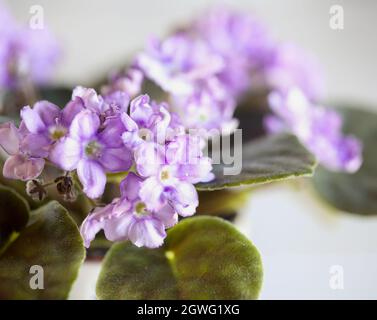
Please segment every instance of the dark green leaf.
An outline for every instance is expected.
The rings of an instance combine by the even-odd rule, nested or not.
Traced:
[[[346,133],[353,134],[363,142],[363,163],[358,172],[351,174],[329,171],[322,167],[317,170],[313,180],[315,188],[320,195],[322,197],[332,205],[338,209],[348,212],[365,215],[377,215],[377,114],[366,111],[349,108],[339,108],[338,111],[342,114],[344,123],[344,130]]]
[[[7,187],[0,185],[0,251],[3,244],[5,244],[13,232],[18,232],[23,229],[26,225],[28,221],[29,217],[29,207],[26,201],[17,193],[11,189]]]
[[[316,163],[314,158],[299,142],[295,136],[285,134],[280,135],[275,135],[261,138],[243,145],[242,148],[242,168],[240,173],[235,175],[224,175],[225,164],[214,165],[214,173],[216,177],[214,180],[207,183],[201,183],[196,185],[198,190],[216,190],[231,187],[260,184],[302,176],[312,176]]]
[[[82,239],[75,224],[66,211],[61,205],[53,201],[31,213],[31,217],[27,226],[22,230],[17,239],[14,240],[0,256],[0,299],[66,299],[72,284],[76,277],[80,266],[85,256],[85,252]],[[42,267],[44,271],[44,289],[31,289],[30,284],[30,280],[33,274],[30,274],[30,269],[34,264]]]
[[[72,89],[71,88],[61,87],[44,87],[39,89],[39,99],[42,100],[47,100],[57,105],[62,108],[71,100],[72,93]]]
[[[138,248],[128,242],[116,243],[106,255],[103,267],[97,285],[97,296],[101,299],[254,299],[258,297],[262,281],[262,265],[259,253],[249,240],[244,236],[231,224],[219,218],[202,216],[182,220],[179,224],[169,230],[165,245],[158,249]]]

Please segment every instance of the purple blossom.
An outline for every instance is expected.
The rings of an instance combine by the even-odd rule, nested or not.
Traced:
[[[135,97],[140,93],[144,77],[143,73],[139,69],[132,67],[125,72],[111,74],[109,80],[109,84],[102,87],[101,93],[105,95],[110,94],[114,92],[122,92],[126,93],[130,97]]]
[[[151,39],[145,51],[139,54],[136,60],[137,66],[143,71],[146,76],[154,81],[165,91],[176,95],[189,94],[194,90],[195,82],[204,79],[217,73],[224,68],[224,61],[220,56],[209,49],[206,43],[183,32],[179,32],[162,41],[155,39]]]
[[[165,147],[151,142],[147,142],[142,144],[136,149],[134,157],[137,171],[145,179],[140,191],[140,197],[146,204],[148,209],[154,210],[169,202],[177,212],[183,216],[188,216],[194,214],[198,203],[198,198],[196,190],[193,184],[202,181],[208,181],[214,178],[211,173],[212,167],[211,160],[201,153],[199,137],[191,137],[187,135],[178,136],[175,141],[169,142]]]
[[[36,139],[28,133],[24,123],[21,123],[20,130],[16,128],[13,123],[9,122],[0,125],[0,146],[10,155],[5,162],[3,169],[3,176],[10,179],[16,179],[25,181],[38,177],[44,168],[45,160],[40,156],[45,154],[44,146],[43,140],[41,145],[39,139]]]
[[[157,210],[148,210],[146,204],[139,198],[139,191],[143,181],[140,177],[133,173],[129,173],[127,177],[122,181],[120,187],[121,191],[121,195],[120,199],[116,199],[109,205],[102,208],[98,208],[84,220],[80,230],[85,242],[85,246],[88,247],[98,231],[103,229],[107,238],[112,241],[116,241],[129,240],[139,247],[144,246],[151,248],[155,248],[161,246],[166,235],[165,229],[176,224],[178,220],[177,214],[169,204],[161,207]]]
[[[219,77],[233,96],[239,96],[249,89],[251,84],[251,72],[263,64],[271,49],[275,44],[266,26],[252,15],[232,10],[226,7],[216,7],[206,12],[197,19],[192,25],[188,31],[203,39],[212,50],[223,57],[226,67],[220,72]]]
[[[311,101],[316,101],[323,97],[324,89],[324,80],[322,68],[317,60],[314,56],[295,45],[286,43],[282,44],[277,44],[268,56],[269,58],[261,69],[259,73],[254,74],[255,79],[256,82],[260,81],[271,90],[277,90],[285,93],[294,87],[299,88]]]
[[[285,94],[276,92],[270,94],[269,99],[270,107],[274,114],[267,117],[265,122],[267,129],[271,132],[289,131],[296,135],[300,140],[317,158],[320,163],[331,170],[340,171],[344,171],[352,173],[356,171],[360,168],[362,161],[362,147],[361,142],[351,135],[346,136],[342,134],[342,120],[339,114],[333,110],[312,104],[302,92],[298,88],[293,88]]]
[[[60,49],[56,40],[47,28],[39,29],[31,29],[27,26],[23,27],[19,26],[4,6],[0,5],[0,19],[1,23],[0,30],[0,87],[10,88],[20,86],[24,80],[28,80],[39,84],[44,83],[49,79],[60,55]]]
[[[123,144],[121,137],[124,127],[119,117],[106,119],[102,124],[99,115],[88,109],[81,112],[75,116],[70,127],[68,136],[60,140],[54,147],[50,155],[51,160],[63,169],[70,171],[76,169],[79,178],[84,188],[84,192],[91,198],[96,198],[102,195],[106,184],[106,172],[116,172],[127,171],[131,166],[131,156],[130,152]]]
[[[210,136],[210,130],[215,129],[220,129],[224,135],[232,132],[238,127],[238,121],[233,117],[236,106],[236,100],[229,94],[228,89],[218,78],[213,77],[201,83],[199,82],[192,94],[183,96],[172,96],[173,104],[173,109],[180,117],[185,127],[192,129],[207,129]]]

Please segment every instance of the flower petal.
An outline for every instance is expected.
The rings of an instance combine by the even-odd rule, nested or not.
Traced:
[[[77,173],[80,180],[83,185],[83,190],[86,195],[91,198],[98,198],[103,194],[106,182],[106,176],[102,167],[97,163],[93,161],[84,160],[80,160],[77,166]]]
[[[3,173],[4,177],[11,179],[16,179],[25,181],[37,178],[41,173],[44,167],[45,162],[44,159],[34,158],[28,158],[21,155],[15,155],[8,158],[5,162],[3,169]]]
[[[193,215],[194,214],[199,203],[198,198],[197,192],[195,188],[192,184],[185,182],[181,182],[176,185],[174,190],[172,193],[172,205],[179,214],[184,217]]]
[[[163,223],[155,219],[149,218],[145,218],[134,222],[129,228],[128,236],[131,241],[138,247],[144,246],[150,248],[156,248],[162,245],[166,235],[165,229]]]
[[[125,171],[129,170],[132,164],[132,155],[129,149],[124,147],[122,148],[108,148],[104,149],[100,158],[99,157],[99,161],[106,171],[113,172],[118,172]]]
[[[19,134],[17,129],[13,123],[11,122],[8,122],[0,124],[0,144],[3,149],[10,155],[14,155],[18,152],[19,148]]]
[[[55,144],[51,151],[49,156],[50,160],[62,168],[62,169],[70,171],[75,169],[82,156],[82,148],[81,144],[77,141],[69,137],[66,137],[60,141]]]
[[[149,210],[157,210],[161,208],[161,207],[164,203],[163,190],[163,186],[161,185],[156,177],[151,177],[147,179],[142,183],[139,193],[139,195],[141,199],[146,205]]]
[[[88,110],[84,110],[75,116],[70,127],[70,133],[71,137],[77,140],[88,139],[94,136],[97,132],[99,128],[100,124],[100,120],[98,115]]]

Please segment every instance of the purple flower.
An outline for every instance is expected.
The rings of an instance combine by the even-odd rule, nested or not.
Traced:
[[[189,216],[195,213],[196,208],[198,205],[198,198],[196,190],[193,183],[214,179],[211,173],[212,167],[211,160],[203,155],[201,151],[200,137],[191,137],[187,135],[183,135],[178,137],[173,141],[164,146],[151,142],[147,142],[139,145],[134,154],[137,172],[146,179],[143,183],[140,192],[140,197],[146,204],[148,209],[155,210],[167,203],[171,204],[177,213],[183,216]]]
[[[29,28],[29,26],[22,27],[17,24],[6,9],[0,3],[0,19],[1,23],[0,30],[0,86],[10,88],[19,86],[26,80],[34,82],[39,84],[44,83],[49,79],[58,59],[60,55],[60,49],[57,42],[51,33],[47,28],[35,30]]]
[[[126,130],[122,135],[122,138],[125,145],[131,149],[135,149],[140,144],[146,141],[153,141],[161,143],[165,143],[171,131],[179,131],[180,126],[176,118],[172,118],[172,114],[168,111],[168,107],[165,103],[158,104],[153,101],[150,101],[149,95],[142,95],[132,100],[130,104],[130,114],[122,113],[121,117]]]
[[[119,117],[106,119],[104,123],[101,123],[99,115],[89,110],[84,110],[75,116],[69,129],[69,134],[55,145],[50,155],[51,160],[65,170],[70,171],[76,169],[79,178],[83,185],[85,193],[91,198],[96,198],[102,195],[106,182],[106,172],[116,172],[127,171],[131,166],[131,155],[129,150],[123,146],[121,135],[124,129],[123,125]]]
[[[285,94],[276,92],[269,95],[269,101],[271,109],[274,114],[266,118],[265,122],[267,129],[271,132],[289,131],[296,135],[300,140],[317,158],[320,163],[331,170],[340,171],[344,171],[352,173],[358,170],[362,163],[362,143],[352,136],[344,136],[342,133],[342,120],[339,114],[333,110],[325,108],[321,106],[313,105],[299,89],[293,88]]]
[[[204,41],[216,53],[222,56],[225,61],[225,68],[220,72],[219,77],[233,96],[238,96],[250,89],[251,81],[251,71],[260,66],[264,61],[274,43],[269,31],[264,24],[251,15],[235,11],[225,7],[217,7],[206,12],[195,21],[188,31],[193,33]]]
[[[6,178],[22,180],[24,181],[36,178],[40,175],[44,167],[45,161],[40,155],[45,153],[44,148],[44,143],[40,144],[40,140],[28,134],[26,127],[22,122],[19,129],[16,128],[13,123],[8,122],[0,125],[0,145],[10,156],[5,162],[3,169],[3,174]]]
[[[285,93],[294,87],[299,88],[310,100],[315,101],[319,100],[323,96],[324,88],[324,80],[322,68],[316,58],[309,53],[298,47],[292,44],[285,43],[276,45],[274,49],[272,50],[268,60],[262,68],[259,77],[261,77],[266,86],[272,90],[277,90]]]
[[[146,76],[158,84],[162,89],[175,95],[190,94],[193,90],[196,81],[205,79],[217,73],[224,68],[224,62],[222,58],[209,49],[206,43],[183,32],[180,32],[173,35],[161,42],[156,39],[151,39],[146,50],[138,55],[136,62],[137,66],[143,71]]]
[[[115,73],[110,75],[109,84],[105,86],[103,86],[101,91],[103,95],[107,95],[112,93],[118,91],[126,93],[130,97],[134,97],[140,93],[144,77],[143,73],[138,69],[132,67],[125,72]]]
[[[233,116],[236,105],[236,101],[229,93],[226,86],[215,77],[212,78],[197,84],[195,90],[192,94],[185,96],[173,96],[172,99],[173,100],[172,107],[181,118],[185,127],[192,129],[201,129],[203,128],[209,131],[208,136],[211,129],[221,130],[223,134],[228,134],[234,131],[238,125],[238,121]]]
[[[80,230],[85,242],[85,246],[88,247],[98,231],[103,229],[107,238],[112,241],[116,241],[129,240],[139,247],[144,246],[151,248],[155,248],[161,246],[166,235],[165,229],[176,224],[178,220],[177,214],[169,204],[161,207],[157,210],[148,210],[146,204],[139,198],[139,191],[143,180],[134,173],[130,173],[122,182],[120,186],[121,192],[121,199],[116,199],[109,205],[103,208],[98,208],[84,220]]]

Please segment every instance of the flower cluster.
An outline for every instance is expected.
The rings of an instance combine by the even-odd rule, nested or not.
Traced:
[[[210,181],[213,177],[211,160],[203,155],[203,141],[201,137],[186,133],[177,115],[169,112],[167,104],[153,101],[146,95],[141,95],[130,101],[128,95],[120,91],[114,91],[105,96],[98,95],[94,89],[77,87],[73,92],[71,101],[62,109],[47,101],[37,102],[33,107],[27,106],[21,110],[21,123],[18,129],[11,123],[0,124],[0,144],[10,156],[5,162],[3,173],[8,178],[33,181],[28,188],[39,197],[43,196],[43,185],[35,179],[40,175],[47,160],[66,172],[66,176],[62,176],[55,180],[60,186],[58,191],[71,191],[72,185],[67,176],[68,172],[76,171],[84,192],[90,199],[98,198],[103,194],[107,180],[106,173],[129,172],[121,184],[121,197],[105,207],[97,208],[87,218],[81,228],[87,247],[99,229],[103,228],[110,240],[129,239],[139,246],[157,247],[161,245],[166,234],[164,229],[176,224],[178,215],[189,216],[194,214],[198,205],[198,197],[194,184],[199,182]]]
[[[42,29],[33,29],[27,26],[22,26],[18,25],[7,9],[0,3],[0,19],[1,23],[0,28],[0,87],[7,88],[19,87],[25,81],[30,81],[34,83],[44,83],[49,77],[59,57],[60,53],[59,47],[55,39],[49,30],[45,27]]]
[[[266,127],[271,132],[289,131],[296,135],[300,140],[312,153],[316,155],[320,163],[330,169],[336,171],[344,171],[352,173],[358,170],[362,163],[361,153],[362,149],[361,143],[354,136],[344,136],[341,131],[342,127],[342,120],[340,116],[336,111],[311,103],[299,88],[292,88],[286,93],[282,93],[274,92],[269,95],[269,103],[274,114],[267,117],[265,120]]]
[[[316,155],[321,164],[332,170],[356,172],[362,163],[361,144],[354,138],[341,135],[342,119],[335,111],[326,110],[313,102],[323,97],[324,83],[321,68],[315,58],[295,45],[277,42],[262,23],[250,15],[236,12],[220,7],[205,13],[189,26],[162,41],[152,41],[148,48],[137,57],[136,63],[146,76],[156,82],[161,88],[170,93],[173,108],[180,114],[185,115],[185,126],[189,128],[221,129],[230,132],[237,126],[237,120],[233,119],[233,114],[236,103],[247,92],[265,91],[271,95],[269,100],[271,111],[275,114],[266,118],[267,130],[275,132],[282,128],[296,135],[308,149]],[[329,121],[333,121],[330,128],[325,128]]]

